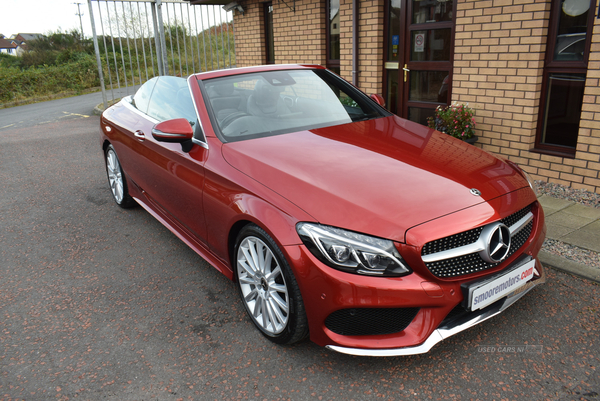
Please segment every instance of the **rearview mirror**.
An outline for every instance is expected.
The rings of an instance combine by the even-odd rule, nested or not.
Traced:
[[[180,143],[193,139],[193,129],[187,119],[183,118],[176,119],[165,121],[157,124],[153,127],[152,132],[153,137],[158,141],[163,142],[176,143]]]
[[[370,95],[370,97],[371,99],[381,106],[385,108],[385,101],[383,97],[381,95],[377,94],[374,94]]]

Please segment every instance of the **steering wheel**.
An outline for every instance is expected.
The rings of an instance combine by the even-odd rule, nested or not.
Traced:
[[[249,114],[242,111],[238,111],[230,114],[226,116],[220,124],[220,126],[221,130],[225,128],[229,125],[234,121],[240,118],[245,116],[249,116]]]

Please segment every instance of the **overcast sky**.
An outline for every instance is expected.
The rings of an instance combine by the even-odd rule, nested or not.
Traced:
[[[81,19],[85,36],[89,38],[92,34],[88,2],[83,0],[0,0],[0,33],[4,34],[7,38],[14,34],[21,33],[37,33],[46,34],[50,32],[55,32],[60,29],[64,32],[81,29],[77,3],[80,2]],[[163,8],[163,19],[166,24],[169,19],[181,21],[182,15],[189,15],[190,19],[198,21],[189,25],[192,32],[199,26],[200,30],[232,19],[232,13],[227,13],[219,6],[215,6],[214,11],[212,6],[202,6],[202,10],[197,7],[196,12],[187,11],[187,3],[182,3],[186,5],[181,8],[178,4]],[[105,1],[101,3],[102,8],[99,13],[97,1],[93,1],[94,15],[96,19],[96,26],[97,34],[101,36],[100,14],[105,21],[108,14]],[[145,17],[144,8],[150,16],[151,14],[150,8],[142,4],[138,6]],[[113,16],[114,2],[109,2],[110,12]],[[138,7],[136,2],[131,11],[135,13]],[[118,9],[120,14],[123,6],[119,3]],[[126,12],[128,7],[124,6]],[[144,21],[144,16],[140,19]]]
[[[1,10],[0,17],[0,32],[7,37],[19,33],[43,33],[54,32],[60,28],[64,31],[69,31],[72,29],[80,30],[80,23],[77,15],[78,11],[77,2],[81,2],[80,8],[83,15],[82,20],[84,32],[86,36],[91,36],[91,28],[87,0],[81,0],[77,1],[71,0],[2,0],[0,6]]]

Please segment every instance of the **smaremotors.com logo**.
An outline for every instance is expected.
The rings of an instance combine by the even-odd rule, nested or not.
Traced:
[[[543,349],[542,345],[483,345],[478,347],[478,352],[485,353],[542,353]]]

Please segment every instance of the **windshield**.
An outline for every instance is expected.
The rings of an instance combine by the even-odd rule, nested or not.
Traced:
[[[203,81],[205,95],[208,99],[207,105],[211,108],[213,123],[218,129],[224,141],[235,141],[325,127],[376,118],[390,115],[369,98],[340,78],[325,70],[285,70],[246,74]]]

